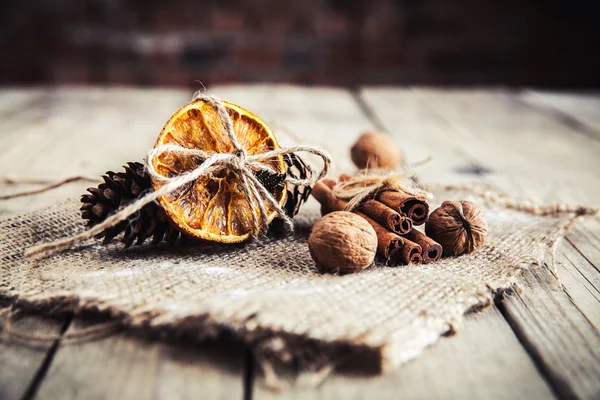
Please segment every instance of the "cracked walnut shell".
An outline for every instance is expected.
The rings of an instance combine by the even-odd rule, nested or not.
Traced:
[[[309,251],[318,268],[322,272],[332,272],[349,273],[362,271],[373,263],[377,248],[378,241],[376,233],[372,226],[364,219],[356,214],[344,211],[338,211],[326,215],[318,220],[314,225],[308,240]]]
[[[487,222],[483,210],[475,203],[468,201],[444,201],[442,205],[431,213],[425,227],[426,235],[437,242],[442,246],[444,255],[451,256],[455,256],[472,253],[483,244],[487,233]]]

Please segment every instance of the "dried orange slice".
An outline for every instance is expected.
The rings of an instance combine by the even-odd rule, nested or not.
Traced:
[[[235,243],[243,241],[251,236],[252,226],[251,208],[241,189],[241,183],[236,173],[224,170],[214,176],[202,177],[159,199],[160,203],[173,222],[184,232],[201,239],[224,243]],[[155,144],[155,148],[167,144],[173,144],[192,149],[198,149],[220,153],[231,153],[234,149],[214,106],[200,99],[180,108],[164,126]],[[222,101],[232,120],[234,133],[240,145],[250,155],[263,153],[275,149],[279,149],[279,145],[273,133],[259,117],[232,103]],[[203,160],[192,157],[169,153],[163,153],[151,162],[158,173],[166,177],[173,177],[197,168]],[[284,174],[287,170],[282,156],[263,162],[280,174]],[[282,206],[286,203],[287,191],[280,186],[270,190],[278,202]],[[267,211],[269,223],[275,218],[276,213],[272,208],[267,206]],[[162,186],[163,182],[153,180],[153,187],[155,191]]]

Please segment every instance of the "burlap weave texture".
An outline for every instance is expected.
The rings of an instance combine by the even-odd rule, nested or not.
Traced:
[[[124,250],[119,242],[106,246],[93,242],[39,261],[26,259],[21,254],[30,245],[71,235],[84,230],[75,200],[33,213],[4,219],[0,224],[0,297],[17,299],[20,304],[53,312],[85,310],[107,312],[126,325],[147,329],[192,330],[200,336],[217,334],[225,329],[233,332],[259,352],[266,352],[277,361],[304,360],[315,345],[326,354],[329,347],[359,348],[375,354],[382,369],[397,365],[415,356],[462,320],[464,313],[490,303],[496,290],[509,287],[520,270],[539,261],[546,243],[556,240],[572,217],[542,217],[514,211],[484,203],[481,199],[462,192],[436,192],[437,199],[471,199],[484,206],[489,224],[489,235],[483,248],[471,255],[446,259],[431,265],[391,267],[378,263],[360,274],[340,276],[319,274],[310,257],[306,243],[310,227],[318,216],[318,205],[312,200],[296,219],[296,233],[270,237],[243,245],[221,245],[198,243],[172,247],[164,244],[156,248],[146,246]]]

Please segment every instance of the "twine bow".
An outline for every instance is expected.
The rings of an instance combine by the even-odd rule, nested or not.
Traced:
[[[230,153],[218,153],[211,151],[192,149],[170,144],[159,146],[150,151],[146,159],[146,170],[153,179],[163,182],[161,187],[125,207],[99,224],[86,231],[71,237],[32,247],[25,252],[25,256],[29,257],[37,255],[47,256],[93,237],[125,220],[148,204],[165,195],[171,194],[183,186],[201,177],[210,175],[226,170],[237,174],[240,180],[240,186],[249,204],[252,222],[252,236],[257,237],[268,228],[267,207],[271,207],[284,222],[288,229],[293,230],[292,219],[286,213],[273,196],[255,176],[254,171],[262,170],[275,174],[280,173],[263,162],[274,159],[282,155],[298,152],[307,152],[318,156],[325,162],[323,167],[317,176],[313,170],[309,179],[296,179],[288,176],[284,181],[297,185],[312,185],[325,176],[332,161],[326,152],[309,146],[295,146],[277,149],[260,154],[248,155],[239,143],[233,131],[233,123],[225,106],[217,97],[199,91],[193,96],[193,101],[199,99],[211,104],[216,110],[223,126],[225,135],[229,138],[234,150]],[[153,161],[166,152],[201,159],[199,166],[193,170],[171,178],[159,174],[153,166]]]
[[[412,177],[413,173],[378,173],[370,171],[365,174],[353,177],[345,181],[339,182],[333,187],[333,194],[337,197],[348,202],[345,209],[347,211],[353,211],[360,207],[364,202],[375,197],[379,193],[383,191],[402,191],[419,198],[428,199],[432,197],[431,193],[415,186],[405,183],[406,179]]]

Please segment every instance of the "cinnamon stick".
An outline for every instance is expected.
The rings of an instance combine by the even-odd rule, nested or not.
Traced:
[[[378,238],[377,254],[394,264],[405,264],[412,263],[419,264],[422,262],[421,251],[421,247],[415,243],[409,241],[390,231],[362,212],[355,212],[363,218],[374,228]],[[348,203],[334,196],[332,189],[336,182],[329,179],[323,179],[315,184],[311,193],[322,206],[322,212],[343,211]],[[406,242],[409,242],[407,247]]]
[[[326,184],[329,189],[333,189],[335,187],[336,183],[336,181],[332,179],[327,178],[320,180],[325,184]]]
[[[359,212],[355,214],[362,216],[369,222],[376,232],[378,239],[378,244],[377,253],[384,258],[395,263],[404,261],[399,259],[400,255],[399,252],[404,245],[404,238],[389,231],[362,213]],[[408,259],[404,262],[408,263]]]
[[[399,216],[403,214],[410,220],[412,225],[421,225],[427,221],[429,210],[428,204],[423,200],[410,195],[401,191],[387,191],[379,194],[376,199],[393,210],[398,212]],[[353,178],[351,174],[344,173],[339,176],[339,181],[344,182]],[[412,226],[408,230],[412,229]]]
[[[400,250],[400,254],[398,258],[404,262],[404,263],[421,264],[423,260],[423,254],[422,247],[418,244],[404,237],[404,244]]]
[[[404,235],[404,238],[412,241],[416,243],[421,246],[422,250],[422,257],[424,263],[431,263],[435,262],[439,260],[442,254],[442,246],[438,243],[421,232],[414,229],[408,233]]]
[[[423,225],[427,220],[429,212],[429,206],[425,201],[402,191],[385,191],[378,194],[376,199],[396,211],[405,214],[412,222],[413,226]]]
[[[344,182],[349,180],[353,178],[355,176],[345,173],[341,173],[338,179],[340,182]]]
[[[360,206],[359,210],[386,228],[398,234],[405,234],[411,231],[413,223],[407,216],[399,213],[381,202],[374,200],[369,200]]]
[[[386,228],[401,235],[408,233],[412,229],[413,221],[405,215],[398,212],[379,201],[375,200],[368,200],[359,208],[362,212]],[[339,181],[344,182],[353,178],[352,175],[344,173],[339,176]]]
[[[336,183],[333,179],[322,179],[315,184],[311,192],[311,193],[315,198],[321,205],[321,214],[324,215],[334,211],[340,211],[344,210],[347,203],[335,197],[332,190]]]

